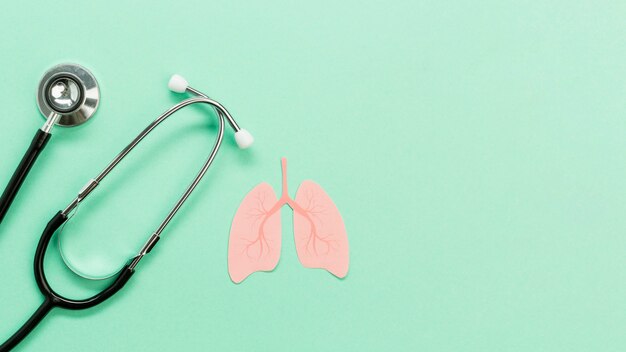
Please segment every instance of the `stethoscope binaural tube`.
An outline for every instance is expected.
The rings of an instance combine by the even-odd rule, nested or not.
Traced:
[[[51,131],[54,125],[70,127],[82,124],[91,118],[96,112],[100,97],[99,86],[94,76],[84,67],[74,64],[61,64],[52,68],[45,73],[39,83],[37,98],[39,110],[46,119],[45,123],[36,133],[30,145],[7,185],[0,198],[0,223],[2,222],[30,171],[51,137]]]
[[[0,352],[9,351],[23,340],[41,321],[55,307],[73,310],[80,310],[90,308],[103,302],[122,289],[134,273],[141,259],[151,251],[159,240],[163,231],[185,202],[208,170],[214,159],[222,143],[226,119],[236,132],[235,138],[240,148],[244,149],[249,147],[254,140],[250,133],[238,126],[233,118],[223,106],[200,92],[188,86],[182,77],[175,75],[170,82],[170,88],[177,92],[188,92],[198,96],[183,101],[165,112],[149,125],[125,148],[114,159],[97,177],[89,181],[81,190],[78,195],[64,210],[57,213],[50,221],[44,230],[37,247],[34,262],[34,273],[37,284],[44,297],[44,301],[27,322],[0,347]],[[87,197],[118,164],[129,153],[155,128],[166,119],[179,110],[192,104],[207,104],[213,106],[217,111],[219,126],[218,134],[213,148],[209,156],[192,182],[163,221],[148,239],[137,255],[127,262],[110,285],[99,293],[85,300],[74,300],[63,297],[54,291],[50,286],[45,275],[44,262],[46,251],[53,236],[58,229],[68,221],[69,214]],[[183,80],[185,87],[181,87]]]

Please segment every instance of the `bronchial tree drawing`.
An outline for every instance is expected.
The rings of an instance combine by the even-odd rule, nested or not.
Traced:
[[[280,209],[286,204],[294,211],[294,233],[296,249],[300,261],[306,268],[323,268],[341,279],[347,275],[349,264],[349,245],[344,222],[335,204],[325,191],[317,184],[308,180],[301,183],[294,200],[289,196],[287,184],[287,160],[282,157],[282,194],[279,199],[270,185],[264,182],[256,186],[242,201],[232,223],[229,242],[228,265],[230,277],[235,283],[239,283],[256,271],[271,271],[278,265],[281,249],[281,234]]]

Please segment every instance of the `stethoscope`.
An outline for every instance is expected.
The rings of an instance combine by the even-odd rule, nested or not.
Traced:
[[[51,136],[51,131],[54,125],[69,127],[81,125],[91,118],[96,112],[100,98],[100,93],[98,84],[92,73],[82,66],[74,64],[61,64],[52,68],[45,73],[39,83],[37,94],[37,103],[40,111],[46,120],[44,124],[36,133],[31,143],[0,198],[0,223],[2,222],[28,174],[40,154],[47,144]]]
[[[186,80],[178,75],[174,75],[169,82],[169,87],[172,91],[180,93],[188,92],[195,96],[177,104],[165,112],[140,133],[129,145],[124,148],[102,172],[83,187],[65,209],[57,213],[46,226],[41,237],[36,250],[34,262],[34,273],[37,284],[44,297],[44,301],[27,322],[0,347],[0,352],[9,351],[25,338],[54,307],[72,310],[80,310],[93,307],[103,302],[122,289],[134,273],[138,264],[154,247],[160,239],[163,231],[173,218],[196,187],[211,165],[221,145],[223,139],[225,119],[235,131],[235,140],[240,148],[245,149],[252,145],[254,139],[248,131],[240,128],[230,114],[222,105],[201,92],[189,86]],[[108,287],[90,298],[82,300],[75,300],[67,298],[55,292],[50,286],[46,277],[44,267],[44,258],[51,239],[56,231],[67,222],[72,213],[121,161],[127,155],[152,131],[165,120],[179,110],[194,104],[206,104],[212,106],[217,112],[219,127],[216,141],[208,158],[196,176],[167,216],[147,240],[137,255],[127,262]]]

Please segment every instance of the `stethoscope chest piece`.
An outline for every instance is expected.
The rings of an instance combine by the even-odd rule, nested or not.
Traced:
[[[39,84],[37,96],[38,107],[44,118],[48,119],[53,115],[60,115],[55,124],[61,126],[69,127],[79,125],[84,123],[94,115],[97,109],[100,98],[100,93],[98,84],[92,73],[82,66],[74,64],[60,64],[47,71],[42,78]]]

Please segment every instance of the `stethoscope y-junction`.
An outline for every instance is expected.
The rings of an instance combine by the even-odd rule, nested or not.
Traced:
[[[50,221],[45,228],[36,249],[34,264],[34,271],[37,284],[44,297],[43,303],[26,323],[8,340],[0,346],[0,352],[9,351],[27,336],[54,307],[73,310],[80,310],[93,307],[103,302],[123,288],[135,272],[137,266],[145,255],[149,253],[160,239],[164,230],[194,190],[211,165],[221,145],[224,133],[225,121],[229,123],[235,132],[235,139],[240,148],[245,149],[253,143],[253,137],[245,130],[240,128],[226,109],[219,103],[197,90],[188,86],[187,82],[180,76],[174,75],[170,81],[170,90],[181,93],[186,92],[191,93],[195,97],[184,100],[165,112],[143,130],[129,145],[124,148],[102,172],[88,182],[78,193],[65,209],[57,213]],[[49,285],[44,268],[44,258],[50,242],[54,234],[63,224],[67,222],[72,213],[103,181],[106,177],[145,137],[170,116],[183,108],[195,104],[205,104],[213,107],[217,112],[219,126],[216,141],[209,156],[183,194],[162,222],[149,237],[137,255],[129,259],[108,287],[92,297],[81,300],[69,299],[55,292]]]

